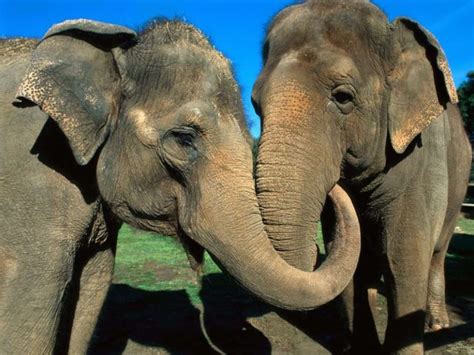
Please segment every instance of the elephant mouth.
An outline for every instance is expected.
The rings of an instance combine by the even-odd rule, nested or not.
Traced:
[[[205,248],[195,241],[184,232],[179,226],[177,229],[177,235],[184,249],[189,263],[192,270],[196,271],[199,275],[202,271],[204,260],[204,256]]]

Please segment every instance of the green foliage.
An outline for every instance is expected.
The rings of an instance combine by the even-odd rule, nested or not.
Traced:
[[[467,74],[467,80],[460,85],[458,89],[459,102],[459,106],[468,134],[470,135],[474,133],[474,71],[469,71]]]

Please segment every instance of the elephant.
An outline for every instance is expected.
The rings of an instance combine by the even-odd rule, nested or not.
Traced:
[[[328,191],[337,183],[344,188],[352,199],[360,222],[362,250],[354,278],[341,297],[349,347],[356,352],[422,353],[425,321],[433,330],[449,327],[445,301],[444,260],[467,187],[472,156],[471,149],[457,106],[457,94],[446,58],[440,45],[431,33],[413,20],[403,17],[391,21],[370,1],[312,0],[283,9],[274,17],[267,30],[263,46],[263,67],[253,87],[252,102],[263,123],[256,166],[257,195],[265,228],[276,249],[288,263],[303,270],[312,271],[318,253],[314,243],[315,221],[323,211],[322,219],[325,242],[330,244],[331,227],[324,224],[327,214],[323,209]],[[380,344],[370,310],[368,291],[383,278],[386,289],[389,315],[384,344]]]
[[[179,237],[194,267],[200,268],[205,248],[236,281],[251,292],[274,305],[291,309],[310,309],[331,300],[347,286],[356,267],[360,248],[360,235],[357,217],[349,197],[337,186],[331,193],[331,202],[338,230],[334,250],[325,265],[313,272],[304,272],[287,264],[273,248],[265,232],[258,205],[253,176],[253,159],[238,86],[233,76],[230,63],[197,28],[182,21],[161,19],[152,21],[138,32],[122,26],[80,19],[62,22],[51,27],[42,40],[16,38],[0,40],[0,193],[1,197],[0,278],[0,352],[11,354],[66,353],[81,354],[86,352],[112,277],[118,229],[124,222],[140,229]]]

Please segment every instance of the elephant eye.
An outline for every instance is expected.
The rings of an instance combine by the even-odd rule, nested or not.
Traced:
[[[162,154],[160,156],[168,167],[182,173],[186,171],[199,156],[199,132],[194,127],[188,126],[177,126],[165,132],[161,139]]]
[[[346,114],[350,113],[354,107],[354,95],[352,90],[348,87],[344,85],[345,86],[340,86],[336,88],[332,91],[332,99],[343,113]]]
[[[173,132],[174,135],[179,144],[186,147],[192,147],[193,145],[194,135],[190,134],[192,133],[177,132]]]
[[[196,139],[197,133],[195,129],[191,127],[180,127],[175,129],[174,129],[170,132],[176,142],[177,143],[181,146],[187,148],[195,148],[194,144]]]
[[[341,92],[338,92],[333,95],[336,101],[341,104],[346,104],[352,101],[353,99],[351,93],[345,92],[339,91]]]

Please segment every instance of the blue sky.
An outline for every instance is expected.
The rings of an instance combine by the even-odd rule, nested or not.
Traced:
[[[52,24],[73,18],[87,18],[124,25],[134,28],[139,27],[149,19],[158,16],[183,18],[197,26],[210,37],[216,47],[232,60],[243,94],[243,98],[252,134],[258,137],[260,129],[259,120],[254,113],[249,99],[253,83],[261,67],[260,49],[266,24],[276,12],[294,1],[286,0],[140,0],[133,1],[115,0],[103,0],[65,1],[55,0],[33,1],[29,0],[23,1],[0,0],[0,36],[41,37]],[[374,0],[386,13],[390,19],[400,16],[407,16],[417,20],[436,36],[444,49],[451,67],[456,85],[460,84],[469,70],[474,70],[474,0]]]

